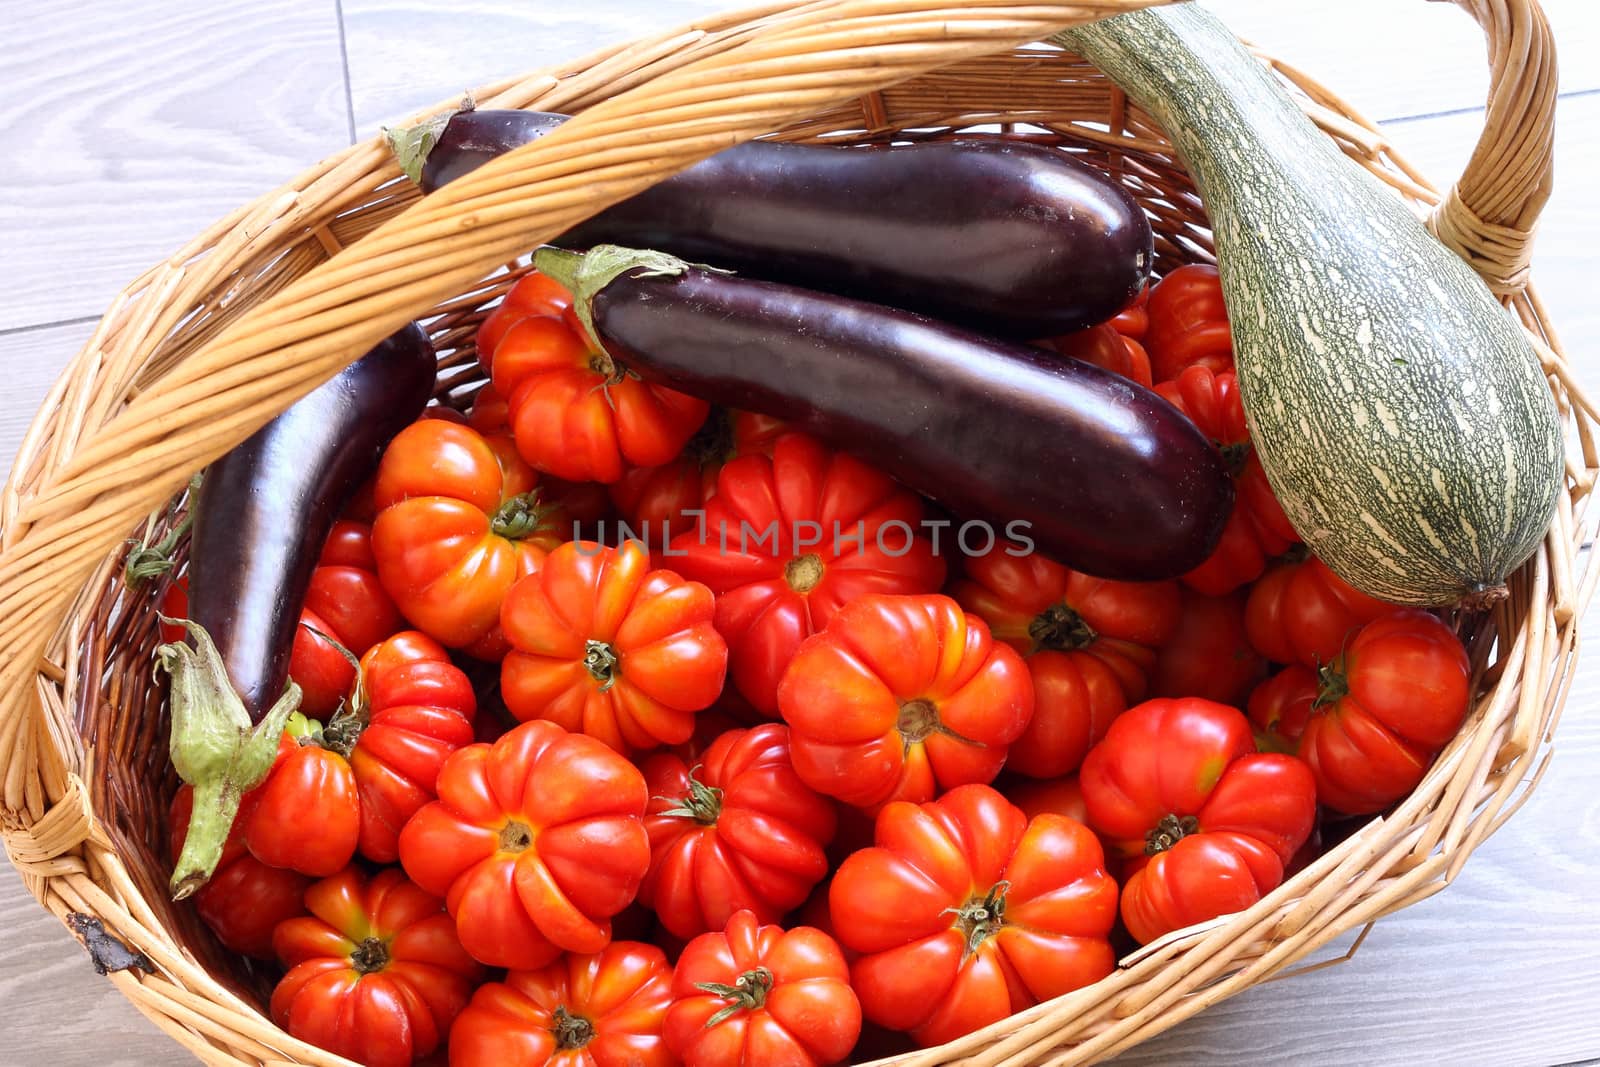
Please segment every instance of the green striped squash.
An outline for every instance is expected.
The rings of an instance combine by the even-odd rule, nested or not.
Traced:
[[[1417,605],[1483,604],[1504,594],[1504,578],[1532,554],[1548,528],[1563,480],[1563,432],[1551,390],[1524,331],[1470,267],[1431,236],[1414,211],[1319,132],[1278,82],[1215,17],[1192,3],[1125,14],[1064,32],[1056,41],[1094,63],[1166,128],[1201,192],[1210,215],[1248,425],[1268,479],[1301,537],[1336,573],[1365,592],[1387,600]]]

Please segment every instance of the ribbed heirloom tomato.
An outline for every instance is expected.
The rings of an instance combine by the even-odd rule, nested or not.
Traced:
[[[669,1046],[687,1067],[824,1067],[841,1062],[861,1035],[861,1008],[840,949],[829,935],[807,926],[790,929],[760,924],[751,911],[736,912],[724,930],[702,934],[685,946],[673,975],[673,999],[663,1031]]]
[[[342,519],[334,524],[312,576],[302,611],[301,623],[295,634],[290,673],[302,690],[300,710],[309,717],[334,713],[354,682],[355,668],[329,638],[357,656],[402,628],[404,619],[378,577],[369,524]]]
[[[678,457],[662,466],[632,469],[610,486],[610,496],[628,527],[628,533],[660,549],[674,536],[698,529],[699,513],[716,491],[720,471],[728,461],[742,455],[769,454],[777,438],[790,431],[782,421],[754,413],[715,408]]]
[[[305,901],[312,915],[283,922],[274,935],[275,950],[289,970],[274,990],[269,1007],[274,1021],[294,1036],[369,1067],[403,1067],[443,1046],[453,1020],[466,1004],[483,969],[463,951],[440,901],[411,884],[399,870],[387,869],[369,878],[352,866],[308,889]]]
[[[498,393],[507,398],[509,419],[519,452],[533,467],[570,481],[616,482],[629,467],[661,466],[675,457],[703,422],[709,409],[706,402],[630,374],[602,349],[592,343],[566,310],[556,311],[548,292],[526,300],[527,314],[517,319],[512,313],[480,329],[478,355]],[[534,284],[532,274],[515,288],[551,285],[546,278]]]
[[[615,941],[594,955],[567,954],[545,968],[509,972],[503,981],[482,985],[452,1027],[449,1046],[451,1067],[673,1067],[677,1064],[661,1033],[672,998],[673,970],[660,948],[639,942]]]
[[[1025,656],[1034,691],[1033,714],[1026,731],[1012,746],[1006,768],[1032,777],[1053,778],[1076,770],[1091,745],[1103,737],[1113,718],[1143,696],[1158,648],[1172,632],[1179,620],[1180,594],[1177,582],[1116,582],[1075,572],[1037,553],[1023,554],[1012,545],[998,545],[986,553],[965,560],[966,578],[951,591],[963,608],[985,620],[996,638]]]
[[[640,890],[640,901],[654,910],[669,933],[686,939],[707,931],[721,930],[736,911],[751,910],[761,922],[776,922],[801,903],[830,870],[825,848],[835,834],[836,818],[833,802],[804,785],[790,761],[788,728],[780,723],[724,733],[693,766],[671,752],[652,755],[641,765],[652,800],[645,822],[652,846],[651,868]]]
[[[563,540],[563,516],[542,502],[536,489],[537,476],[502,439],[487,438],[469,427],[431,418],[412,424],[394,438],[381,460],[374,486],[374,504],[380,509],[373,527],[373,547],[381,580],[408,620],[443,644],[485,659],[499,659],[505,648],[498,626],[501,603],[515,580],[533,571],[547,552]]]
[[[728,648],[712,622],[714,610],[712,591],[669,570],[653,569],[648,551],[635,540],[614,549],[592,542],[569,542],[552,552],[537,573],[517,583],[506,596],[501,625],[512,649],[502,662],[501,693],[508,709],[520,720],[548,719],[625,753],[688,740],[693,733],[695,713],[715,702],[722,690],[727,668]]]
[[[1353,635],[1344,651],[1319,671],[1295,664],[1259,687],[1251,697],[1250,712],[1255,724],[1295,750],[1315,775],[1318,800],[1335,811],[1353,815],[1379,812],[1414,790],[1437,754],[1459,729],[1469,705],[1471,666],[1464,648],[1455,633],[1428,612],[1406,609],[1368,623]]]
[[[327,877],[344,866],[355,852],[382,864],[397,859],[399,830],[411,816],[434,797],[434,784],[442,764],[451,753],[474,740],[475,695],[470,681],[429,638],[408,630],[369,649],[350,706],[320,727],[310,722],[294,736],[286,733],[275,767],[261,787],[247,824],[246,839],[253,854],[265,862]],[[417,650],[424,641],[435,651]]]
[[[830,909],[838,939],[860,954],[850,974],[868,1020],[909,1034],[922,1046],[940,1045],[1050,998],[1093,983],[1111,972],[1116,961],[1108,937],[1117,915],[1117,885],[1106,870],[1100,842],[1081,822],[1055,813],[1030,818],[991,787],[959,786],[931,804],[891,803],[878,815],[875,846],[847,857],[830,885]]]
[[[546,721],[532,721],[509,732],[492,744],[472,744],[454,753],[441,768],[437,783],[439,799],[418,811],[400,833],[399,852],[404,869],[423,889],[443,895],[467,951],[486,964],[522,969],[544,967],[565,951],[598,953],[611,940],[610,919],[633,901],[651,859],[643,821],[648,795],[639,769],[598,741]]]
[[[1126,711],[1084,761],[1080,780],[1090,824],[1112,851],[1126,860],[1121,912],[1130,934],[1145,944],[1171,931],[1249,907],[1282,882],[1286,865],[1312,832],[1316,812],[1316,787],[1309,768],[1294,756],[1257,753],[1249,722],[1239,710],[1201,698],[1153,699]]]
[[[1214,372],[1210,367],[1199,364],[1185,368],[1178,376],[1157,386],[1157,392],[1188,416],[1217,447],[1233,476],[1234,503],[1219,543],[1207,560],[1181,577],[1188,586],[1208,595],[1221,596],[1260,577],[1270,559],[1282,554],[1298,541],[1298,536],[1273,493],[1251,443],[1236,375],[1231,371]]]
[[[1021,657],[1007,645],[994,643],[984,622],[947,597],[935,594],[919,596],[868,596],[855,601],[836,614],[823,632],[808,639],[795,655],[778,690],[779,709],[791,729],[791,759],[801,779],[813,789],[867,810],[895,800],[929,801],[940,792],[962,784],[992,781],[1006,761],[1008,749],[1026,730],[1034,703],[1032,683]]]
[[[741,694],[764,716],[776,714],[778,681],[803,639],[823,628],[844,605],[870,593],[930,593],[942,586],[946,566],[919,531],[925,513],[921,500],[883,474],[849,456],[832,453],[810,437],[792,433],[776,441],[771,454],[739,457],[724,465],[700,530],[675,537],[662,562],[687,578],[705,583],[717,595],[716,626],[730,644],[730,677]]]
[[[1178,625],[1158,649],[1147,695],[1154,697],[1197,696],[1235,706],[1242,705],[1253,687],[1267,672],[1267,663],[1247,638],[1245,613],[1248,590],[1241,589],[1222,597],[1209,597],[1184,587]]]
[[[1394,611],[1396,606],[1375,599],[1347,584],[1314,555],[1285,561],[1267,572],[1251,587],[1245,617],[1247,633],[1252,645],[1273,662],[1317,668],[1331,661],[1342,649],[1349,635],[1361,625]]]
[[[1186,366],[1204,365],[1216,372],[1232,370],[1234,363],[1231,334],[1217,268],[1208,264],[1188,264],[1173,270],[1151,288],[1146,306],[1148,327],[1142,340],[1151,360],[1154,380],[1158,383],[1177,377]]]

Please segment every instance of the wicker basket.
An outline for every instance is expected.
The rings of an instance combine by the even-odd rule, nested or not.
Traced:
[[[6,850],[35,896],[59,916],[88,915],[147,959],[108,977],[162,1028],[208,1063],[346,1063],[289,1037],[263,1017],[262,978],[220,950],[187,910],[167,903],[163,816],[175,782],[167,763],[164,694],[151,677],[155,597],[127,593],[118,577],[125,541],[172,523],[170,503],[196,471],[409,318],[424,317],[442,352],[441,392],[458,401],[474,386],[473,326],[517,274],[517,256],[590,214],[705,156],[753,135],[855,143],[934,137],[973,126],[1070,148],[1115,172],[1155,219],[1161,269],[1210,256],[1204,210],[1164,134],[1089,65],[1037,43],[1063,27],[1151,0],[981,0],[943,6],[924,0],[816,0],[745,11],[480,90],[479,104],[580,113],[558,131],[420,200],[374,136],[221,221],[125,290],[50,395],[24,442],[3,497],[0,569],[0,758]],[[1464,178],[1443,197],[1389,150],[1380,131],[1303,74],[1267,59],[1341,148],[1430,216],[1436,233],[1477,268],[1530,329],[1572,432],[1568,486],[1545,546],[1512,580],[1512,597],[1489,615],[1458,620],[1483,686],[1470,721],[1410,799],[1359,829],[1253,908],[1145,947],[1105,980],[944,1047],[910,1055],[903,1063],[1070,1064],[1108,1057],[1301,960],[1338,936],[1440,890],[1537,784],[1574,666],[1576,623],[1597,575],[1574,566],[1595,469],[1594,408],[1576,386],[1526,275],[1531,228],[1549,191],[1556,66],[1547,25],[1534,0],[1459,0],[1487,30],[1494,71],[1485,133]]]

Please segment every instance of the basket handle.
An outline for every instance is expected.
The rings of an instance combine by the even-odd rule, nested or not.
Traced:
[[[1556,47],[1547,17],[1537,0],[1453,0],[1475,18],[1487,35],[1491,72],[1484,131],[1460,179],[1451,187],[1429,217],[1428,226],[1438,239],[1468,262],[1498,295],[1517,294],[1527,286],[1536,221],[1551,193],[1557,80]]]

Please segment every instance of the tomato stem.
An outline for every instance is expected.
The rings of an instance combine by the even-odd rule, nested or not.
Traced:
[[[1083,618],[1080,614],[1064,602],[1050,606],[1033,619],[1028,630],[1034,646],[1033,650],[1070,651],[1085,648],[1098,640],[1099,635]]]
[[[1001,881],[992,886],[983,897],[970,898],[960,909],[950,909],[956,916],[953,926],[962,931],[964,939],[964,953],[970,955],[1005,925],[1004,916],[1006,902],[1005,895],[1009,888],[1008,881]]]
[[[595,1029],[593,1023],[585,1017],[570,1013],[564,1004],[556,1008],[552,1014],[554,1022],[552,1030],[558,1050],[572,1050],[584,1048],[595,1036]]]
[[[503,503],[492,518],[490,525],[491,531],[498,536],[515,541],[524,539],[534,534],[546,525],[546,521],[555,508],[540,505],[540,490],[536,489],[510,498]]]
[[[709,786],[695,778],[695,772],[702,769],[698,766],[690,771],[688,779],[688,791],[676,798],[661,798],[675,801],[675,806],[661,811],[660,815],[692,818],[704,825],[715,825],[722,808],[723,789]]]
[[[532,829],[525,823],[515,820],[509,820],[502,829],[499,836],[499,852],[520,853],[532,846],[534,835]]]
[[[809,593],[823,578],[825,569],[821,556],[815,553],[809,553],[790,560],[785,567],[784,576],[787,583],[794,592],[802,594]]]
[[[1319,692],[1312,705],[1313,710],[1320,708],[1338,701],[1348,695],[1349,689],[1348,679],[1342,669],[1342,656],[1318,669]]]
[[[390,961],[387,945],[378,937],[368,937],[361,942],[349,957],[352,966],[358,973],[365,975],[382,971]]]
[[[590,638],[586,643],[583,663],[593,679],[601,683],[599,691],[603,693],[609,690],[615,682],[620,672],[620,660],[612,646],[605,642]]]
[[[909,745],[919,743],[941,726],[936,706],[929,701],[921,698],[903,703],[898,710],[897,728],[901,734],[904,744]]]
[[[733,986],[711,982],[696,983],[696,988],[730,1001],[728,1005],[715,1013],[705,1023],[706,1028],[712,1028],[741,1011],[758,1009],[764,1005],[766,998],[774,983],[774,977],[771,971],[764,967],[758,967],[740,975]]]
[[[1146,855],[1153,856],[1172,848],[1180,839],[1200,831],[1197,817],[1192,815],[1184,816],[1169,813],[1161,818],[1157,825],[1147,833],[1144,851]]]
[[[1213,442],[1216,446],[1230,477],[1237,478],[1244,472],[1251,452],[1251,447],[1248,441],[1227,443]]]

